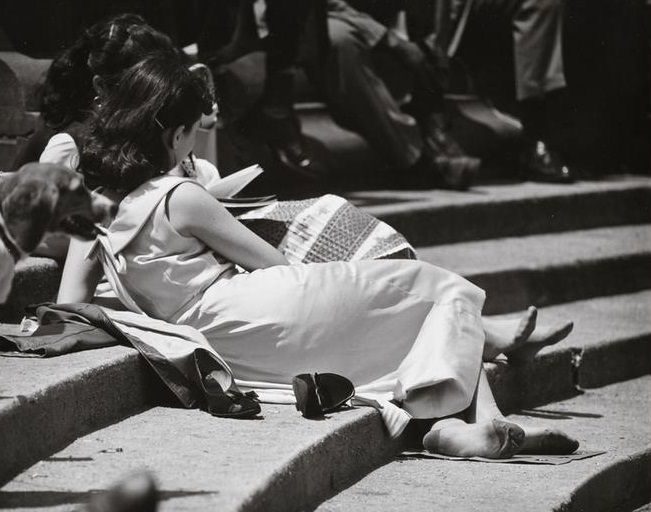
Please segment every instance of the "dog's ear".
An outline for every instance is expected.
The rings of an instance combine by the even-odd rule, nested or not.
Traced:
[[[59,192],[57,187],[45,183],[30,181],[21,183],[20,180],[2,203],[2,210],[7,228],[17,245],[26,253],[32,252],[42,240],[50,224],[58,200]]]

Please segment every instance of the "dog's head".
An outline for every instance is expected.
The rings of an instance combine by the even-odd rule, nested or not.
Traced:
[[[82,176],[78,173],[58,165],[31,163],[24,166],[16,172],[5,176],[0,182],[0,207],[7,231],[23,253],[29,253],[35,249],[46,232],[64,232],[81,239],[92,239],[98,234],[95,225],[113,216],[117,210],[117,204],[101,195],[92,193],[85,187]]]

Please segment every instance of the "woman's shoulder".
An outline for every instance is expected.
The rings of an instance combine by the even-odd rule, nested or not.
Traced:
[[[72,136],[66,132],[60,132],[53,135],[48,141],[45,148],[39,158],[39,163],[50,163],[62,165],[74,170],[78,166],[79,154],[77,144]]]

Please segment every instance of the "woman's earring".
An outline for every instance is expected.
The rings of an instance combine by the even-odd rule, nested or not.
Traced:
[[[99,107],[101,106],[100,99],[99,95],[96,95],[92,100],[95,107]]]

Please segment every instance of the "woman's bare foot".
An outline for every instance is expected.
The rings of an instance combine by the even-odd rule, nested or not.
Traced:
[[[517,345],[505,354],[510,364],[519,365],[525,364],[533,360],[539,351],[546,346],[555,344],[566,338],[570,334],[573,329],[573,322],[567,322],[562,324],[558,324],[550,327],[536,328],[527,340]]]
[[[536,327],[537,315],[537,309],[531,305],[519,320],[508,320],[496,319],[488,317],[483,317],[485,336],[486,334],[483,356],[483,361],[491,361],[500,354],[509,352],[529,339]]]
[[[508,458],[520,450],[524,440],[524,431],[518,425],[502,420],[495,419],[481,423],[469,424],[455,418],[448,418],[434,424],[431,431],[426,434],[423,439],[423,445],[428,451],[450,456],[469,457],[475,456],[495,459],[502,458]]]
[[[489,317],[483,319],[484,329],[486,335],[483,356],[483,361],[491,361],[500,354],[506,354],[510,364],[524,364],[531,361],[543,347],[557,343],[569,335],[573,328],[573,322],[560,323],[552,326],[544,327],[537,326],[537,309],[531,305],[519,319],[509,320],[494,319]]]
[[[552,429],[541,427],[528,427],[523,427],[525,435],[520,452],[519,453],[564,455],[573,453],[579,448],[579,442],[558,429]]]

